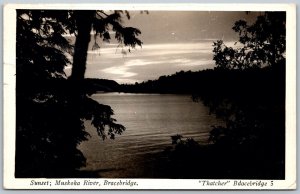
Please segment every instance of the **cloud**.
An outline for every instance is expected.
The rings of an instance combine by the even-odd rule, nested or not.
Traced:
[[[152,79],[156,79],[162,75],[169,75],[182,70],[186,71],[189,70],[196,70],[205,69],[213,66],[213,61],[209,59],[197,60],[198,59],[179,58],[170,59],[166,58],[158,60],[154,59],[152,61],[148,60],[140,59],[134,59],[126,61],[123,65],[116,66],[105,68],[100,70],[105,78],[109,79],[113,79],[120,83],[132,83]]]
[[[118,75],[123,78],[131,77],[137,75],[136,73],[131,72],[127,71],[130,69],[128,67],[116,66],[117,67],[112,67],[103,69],[102,71],[106,73]]]
[[[208,53],[212,51],[212,43],[210,42],[199,42],[195,43],[186,43],[166,44],[157,44],[145,45],[143,48],[144,52],[145,50],[145,55],[151,56],[158,55],[173,55],[178,54],[197,53]]]
[[[183,43],[163,44],[151,44],[145,45],[144,44],[142,48],[137,47],[136,49],[131,49],[131,52],[129,53],[127,48],[117,47],[118,46],[112,47],[105,47],[95,50],[90,50],[89,49],[88,54],[92,55],[105,56],[105,57],[114,59],[115,58],[119,58],[121,53],[121,56],[126,57],[138,56],[140,57],[168,55],[176,55],[194,53],[211,53],[212,49],[213,49],[212,44],[212,42],[208,41],[204,41],[206,42],[187,43]],[[121,50],[127,51],[127,55],[123,55]]]
[[[187,43],[159,44],[152,44],[144,45],[142,49],[137,48],[126,55],[120,54],[121,49],[113,46],[108,46],[100,49],[98,52],[94,51],[89,51],[87,64],[86,77],[94,77],[114,80],[120,83],[131,83],[145,81],[151,79],[156,79],[162,75],[169,75],[182,70],[186,71],[190,70],[195,71],[214,67],[214,63],[212,59],[212,41],[205,41],[201,42]]]
[[[88,57],[87,62],[86,77],[112,79],[122,83],[140,81],[144,81],[150,79],[155,79],[162,75],[168,75],[183,70],[190,70],[195,71],[214,67],[213,54],[213,44],[216,40],[223,39],[226,46],[239,47],[233,41],[229,42],[225,40],[237,40],[238,36],[231,28],[235,21],[244,18],[248,21],[253,21],[259,13],[247,14],[244,12],[196,12],[191,11],[187,12],[178,11],[170,12],[153,11],[149,14],[139,14],[139,12],[132,12],[131,20],[124,20],[124,26],[131,26],[139,28],[142,33],[139,37],[144,43],[142,48],[138,46],[126,54],[122,53],[122,48],[114,38],[113,32],[110,32],[112,38],[111,43],[105,43],[100,38],[96,39],[101,49],[97,50],[91,50],[95,41],[95,37],[91,34],[91,42],[89,45]],[[75,36],[69,36],[70,42],[75,42]],[[72,70],[67,67],[66,72]]]
[[[202,59],[198,60],[193,60],[187,61],[184,63],[180,63],[179,66],[206,66],[214,64],[214,61],[211,59]]]
[[[105,72],[103,73],[118,75],[122,78],[126,78],[135,76],[138,74],[133,72],[132,73],[133,68],[132,67],[144,66],[148,65],[152,65],[161,63],[162,62],[154,61],[147,61],[140,59],[134,59],[126,62],[125,63],[123,66],[116,66],[103,69],[101,71]],[[129,80],[127,79],[117,79],[120,80]]]
[[[159,61],[149,61],[141,59],[132,59],[134,60],[129,60],[125,62],[125,66],[128,67],[139,66],[143,66],[157,64],[162,63]]]
[[[177,58],[179,59],[174,59],[170,61],[169,62],[169,63],[184,64],[190,63],[192,60],[191,59],[183,58]]]

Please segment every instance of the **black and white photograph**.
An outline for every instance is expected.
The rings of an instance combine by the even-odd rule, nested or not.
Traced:
[[[92,5],[88,6],[74,5],[53,6],[15,5],[5,6],[4,25],[4,47],[8,52],[4,52],[4,113],[4,157],[4,186],[9,189],[202,189],[294,189],[296,185],[296,148],[295,93],[296,47],[293,42],[295,31],[295,6],[291,5],[248,6],[234,7],[190,5],[158,6],[134,5],[118,6]]]

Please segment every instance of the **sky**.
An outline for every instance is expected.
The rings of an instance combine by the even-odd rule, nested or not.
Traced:
[[[252,23],[260,13],[254,13],[246,14],[244,11],[240,12],[227,12],[221,11],[217,12],[199,11],[150,11],[148,14],[135,11],[130,12],[131,17],[130,20],[124,19],[123,25],[138,28],[141,32],[139,38],[143,43],[142,47],[137,47],[126,54],[122,53],[122,49],[113,39],[110,44],[104,43],[99,39],[95,39],[100,46],[100,49],[96,50],[91,49],[95,41],[93,35],[89,47],[86,72],[84,77],[115,80],[119,83],[133,83],[156,79],[163,75],[170,75],[182,70],[187,71],[197,71],[214,67],[213,54],[213,41],[222,40],[228,45],[232,45],[238,40],[238,36],[232,29],[235,21],[242,19]],[[66,67],[66,73],[69,74],[71,67]]]

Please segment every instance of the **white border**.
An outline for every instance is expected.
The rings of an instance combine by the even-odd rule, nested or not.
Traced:
[[[200,190],[207,189],[265,189],[296,189],[296,8],[295,4],[198,4],[192,3],[178,4],[180,3],[172,4],[109,4],[104,4],[9,4],[4,7],[4,36],[3,40],[4,44],[4,51],[3,55],[4,63],[3,73],[4,81],[4,99],[3,112],[4,117],[3,121],[4,127],[3,140],[4,144],[3,148],[4,157],[3,182],[4,188],[9,189],[119,189],[183,189],[187,190],[194,189]],[[287,11],[287,36],[286,84],[286,176],[286,180],[260,180],[268,185],[264,187],[258,186],[246,186],[251,184],[250,182],[256,182],[256,180],[207,180],[210,181],[223,182],[226,186],[207,185],[203,186],[205,180],[197,179],[105,179],[101,178],[97,179],[60,179],[67,180],[81,182],[81,186],[61,186],[55,185],[55,181],[59,179],[14,179],[15,135],[15,75],[16,63],[15,65],[16,51],[15,45],[16,39],[16,9],[55,9],[59,10],[68,9],[78,9],[82,10],[93,9],[128,10],[185,11]],[[104,185],[105,180],[118,182],[123,181],[137,182],[138,186],[112,186]],[[30,186],[31,180],[42,180],[51,182],[51,186]],[[84,180],[99,181],[100,186],[83,186]],[[235,181],[241,181],[246,184],[245,186],[241,186],[234,186]]]

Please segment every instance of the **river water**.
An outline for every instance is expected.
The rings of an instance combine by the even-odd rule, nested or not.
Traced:
[[[135,94],[113,93],[99,93],[92,96],[92,98],[102,104],[110,105],[114,111],[115,115],[113,116],[118,122],[127,128],[122,135],[116,135],[115,140],[107,139],[103,141],[97,134],[96,130],[91,125],[89,121],[85,123],[86,129],[91,135],[90,139],[80,144],[79,148],[87,159],[87,166],[81,170],[94,172],[98,173],[100,177],[111,178],[152,178],[157,175],[154,163],[159,159],[155,155],[162,152],[166,147],[171,146],[171,136],[179,134],[185,137],[191,137],[200,143],[204,144],[208,143],[208,136],[212,125],[218,125],[222,122],[209,113],[209,109],[200,102],[193,102],[190,95],[156,94]]]

